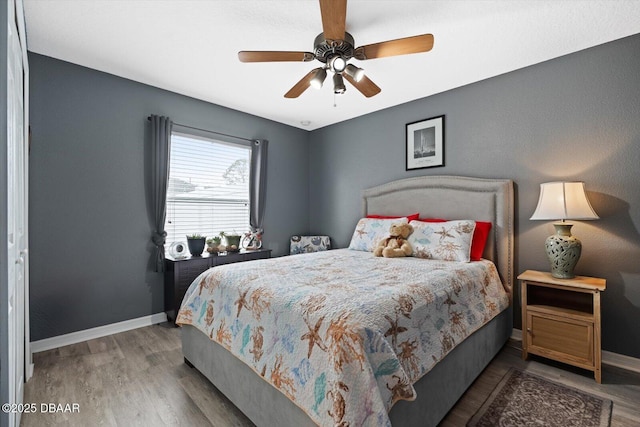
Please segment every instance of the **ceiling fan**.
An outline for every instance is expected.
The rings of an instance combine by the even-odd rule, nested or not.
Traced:
[[[334,94],[343,94],[346,90],[343,77],[366,97],[372,97],[382,90],[372,81],[364,75],[364,70],[347,62],[352,58],[359,60],[365,60],[431,51],[435,39],[432,34],[426,34],[381,42],[362,46],[354,48],[354,40],[351,34],[345,31],[346,19],[347,0],[319,0],[322,20],[323,32],[314,39],[314,52],[290,51],[240,51],[238,55],[240,62],[307,62],[315,60],[322,62],[323,66],[313,69],[292,87],[284,96],[288,98],[298,98],[308,87],[321,88],[329,70],[333,73]]]

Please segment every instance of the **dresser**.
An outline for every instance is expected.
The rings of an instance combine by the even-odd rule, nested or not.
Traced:
[[[180,259],[176,259],[170,256],[166,256],[165,263],[165,311],[170,322],[175,321],[176,316],[187,289],[196,277],[207,269],[217,266],[231,263],[242,262],[260,259],[270,258],[271,254],[271,249],[261,249],[249,251],[242,250],[241,252],[221,254],[212,256],[207,253],[200,257],[196,257],[188,256]]]

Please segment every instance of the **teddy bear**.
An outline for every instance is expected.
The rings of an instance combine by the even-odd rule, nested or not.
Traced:
[[[413,232],[413,228],[410,224],[402,223],[393,223],[390,228],[390,233],[388,237],[380,241],[374,251],[374,256],[395,257],[400,257],[409,256],[412,254],[413,250],[410,244],[406,239]]]

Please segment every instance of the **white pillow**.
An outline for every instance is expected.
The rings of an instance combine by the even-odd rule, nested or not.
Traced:
[[[389,230],[391,225],[395,223],[407,223],[407,217],[400,217],[402,218],[389,219],[367,218],[363,218],[358,221],[348,249],[372,252],[377,246],[380,241],[389,236]]]
[[[458,221],[436,222],[431,222],[411,221],[414,231],[407,239],[412,246],[414,257],[438,260],[468,262],[470,261],[470,255],[472,239],[476,224],[474,220],[456,220]]]

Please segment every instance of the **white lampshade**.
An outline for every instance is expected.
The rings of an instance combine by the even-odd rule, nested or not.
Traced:
[[[540,194],[538,204],[530,220],[563,220],[567,219],[578,220],[590,220],[599,218],[593,209],[586,195],[583,182],[550,182],[540,184]]]

